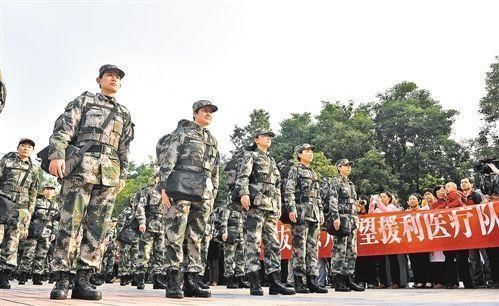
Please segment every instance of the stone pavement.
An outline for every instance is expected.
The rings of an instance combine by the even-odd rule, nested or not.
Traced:
[[[461,305],[499,305],[499,289],[456,289],[452,290],[438,289],[395,289],[368,290],[362,293],[335,293],[333,289],[329,294],[301,294],[293,296],[268,296],[268,288],[264,288],[265,293],[264,297],[251,297],[248,289],[227,289],[223,286],[212,287],[213,297],[208,299],[185,298],[181,300],[165,299],[163,290],[153,290],[151,285],[147,285],[145,290],[140,291],[131,286],[120,287],[118,283],[104,285],[100,287],[104,297],[102,301],[91,301],[75,300],[53,301],[48,298],[52,285],[34,286],[30,285],[18,286],[16,282],[12,282],[13,286],[12,290],[0,290],[0,306],[23,305],[43,306],[48,305],[104,305],[111,306],[142,305],[146,306],[153,305],[211,305],[216,306],[235,305],[239,306],[250,305],[255,306],[278,305],[304,305],[308,306],[319,305],[367,305],[371,306],[380,305]]]

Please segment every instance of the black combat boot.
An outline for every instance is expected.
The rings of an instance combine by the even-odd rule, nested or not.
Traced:
[[[244,276],[241,276],[237,277],[237,284],[238,288],[250,288],[250,284],[244,279]]]
[[[69,272],[66,272],[61,271],[57,272],[54,272],[55,276],[55,280],[56,282],[50,294],[50,299],[59,300],[65,300],[67,297],[68,292],[69,288]]]
[[[107,273],[105,279],[105,283],[113,283],[113,273]]]
[[[121,275],[120,278],[120,286],[127,286],[129,282],[129,275]]]
[[[100,274],[93,274],[90,280],[90,283],[94,286],[100,286],[104,283],[104,279],[102,274],[98,273]]]
[[[210,289],[210,286],[203,281],[203,277],[198,275],[197,277],[198,281],[198,285],[201,289],[205,289],[206,290]]]
[[[328,293],[328,290],[319,286],[317,283],[316,276],[314,275],[307,275],[307,286],[311,293]]]
[[[230,276],[226,278],[227,282],[226,287],[228,289],[235,289],[239,288],[235,280],[235,277],[234,276]]]
[[[11,289],[11,284],[10,286],[9,280],[11,272],[11,270],[5,269],[0,272],[0,289]]]
[[[75,279],[71,297],[73,299],[96,300],[102,299],[102,295],[101,292],[91,287],[90,283],[90,279],[92,275],[91,270],[85,269],[77,270],[76,278]]]
[[[365,291],[365,288],[355,283],[352,276],[350,275],[344,275],[345,282],[346,284],[351,290],[360,292]]]
[[[33,274],[32,281],[34,286],[35,285],[43,285],[43,276],[40,274]]]
[[[155,289],[164,289],[168,288],[168,286],[162,273],[157,273],[152,276],[152,288]]]
[[[133,287],[137,286],[136,277],[136,273],[134,273],[130,275],[131,285]]]
[[[50,272],[52,273],[49,273],[48,279],[48,283],[50,284],[54,283],[55,279],[55,272]]]
[[[199,297],[206,298],[211,297],[211,291],[203,289],[199,286],[199,283],[198,274],[194,272],[185,272],[184,275],[184,285],[183,289],[185,298],[186,297]]]
[[[183,292],[180,287],[179,278],[179,271],[175,270],[167,270],[166,275],[167,286],[166,291],[166,295],[164,295],[168,298],[171,298],[182,299],[184,296]]]
[[[310,290],[304,285],[302,276],[300,276],[294,275],[294,288],[297,294],[298,293],[302,293],[306,294],[310,293]]]
[[[335,291],[338,292],[350,292],[351,290],[346,283],[345,275],[337,274],[335,276]]]
[[[279,272],[275,271],[269,275],[269,294],[272,295],[282,294],[283,295],[293,295],[296,293],[294,289],[285,287],[285,285],[281,282]]]
[[[264,294],[260,284],[260,277],[258,272],[251,272],[247,274],[248,279],[250,283],[250,295],[259,296],[263,296]]]
[[[29,277],[28,273],[26,272],[21,272],[18,277],[17,279],[18,281],[18,285],[24,285],[27,281]]]
[[[136,275],[135,273],[136,285],[137,289],[142,290],[145,288],[145,273],[137,273]]]

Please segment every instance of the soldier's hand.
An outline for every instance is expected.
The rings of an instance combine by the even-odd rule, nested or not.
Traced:
[[[250,203],[250,199],[249,195],[243,195],[240,200],[242,205],[244,209],[249,210]]]
[[[298,222],[297,221],[296,214],[295,212],[290,212],[289,215],[289,219],[294,223]]]
[[[142,233],[144,233],[146,229],[146,225],[144,224],[140,224],[139,227],[139,231]]]
[[[50,161],[49,170],[50,174],[51,174],[59,178],[63,178],[66,166],[65,168],[65,160],[63,159],[55,159]]]
[[[333,221],[333,225],[335,229],[335,230],[339,230],[340,226],[340,219],[337,219]]]
[[[228,237],[228,233],[226,232],[225,231],[222,235],[222,240],[225,242],[226,241]]]
[[[319,218],[319,222],[320,224],[324,224],[324,216],[320,216]]]
[[[122,191],[124,188],[126,184],[126,181],[125,180],[121,180],[120,178],[119,183],[119,188],[118,193]]]
[[[171,208],[171,204],[169,196],[167,195],[164,189],[161,190],[162,196],[162,201],[164,205],[168,208]]]

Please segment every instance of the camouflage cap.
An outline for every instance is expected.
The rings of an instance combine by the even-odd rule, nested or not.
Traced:
[[[113,222],[117,222],[117,219],[118,218],[114,217],[110,220]]]
[[[275,134],[270,130],[257,129],[254,133],[253,136],[253,138],[256,138],[261,135],[266,135],[271,137],[275,137]]]
[[[101,79],[105,72],[109,71],[113,71],[117,72],[118,76],[122,79],[123,79],[125,75],[124,71],[120,69],[116,66],[111,64],[104,64],[106,65],[102,65],[99,70],[99,79],[100,77]]]
[[[29,144],[33,147],[35,147],[35,142],[32,140],[28,138],[23,138],[19,141],[18,146],[22,144]]]
[[[353,166],[351,165],[355,164],[347,159],[341,159],[337,161],[335,165],[337,166],[335,167],[340,167],[346,165],[348,165]]]
[[[47,183],[43,185],[43,189],[53,189],[55,190],[56,188],[54,184],[52,183]]]
[[[313,145],[307,144],[309,143],[305,143],[300,145],[295,146],[294,151],[295,154],[299,154],[300,153],[304,150],[307,149],[312,149],[310,150],[314,151],[316,147]]]
[[[211,107],[212,111],[212,112],[216,112],[218,109],[218,107],[211,102],[207,100],[200,100],[196,102],[195,102],[192,107],[193,112],[195,112],[201,108],[204,107],[208,106]]]

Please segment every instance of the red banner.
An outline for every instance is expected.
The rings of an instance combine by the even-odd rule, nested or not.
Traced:
[[[358,247],[358,256],[393,254],[402,254],[443,250],[471,249],[493,247],[499,247],[499,201],[489,203],[450,209],[409,212],[388,213],[364,215],[360,216],[359,228],[357,233]],[[282,259],[290,259],[292,255],[292,234],[290,226],[279,222],[278,229]],[[319,257],[324,258],[331,257],[333,241],[333,237],[325,232],[320,234]]]

